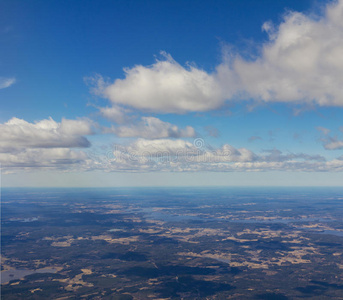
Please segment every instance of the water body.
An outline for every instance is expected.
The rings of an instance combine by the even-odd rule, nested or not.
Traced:
[[[278,219],[262,220],[250,219],[232,220],[228,220],[229,222],[238,223],[280,223],[285,224],[294,223],[313,222],[332,222],[333,220],[325,218],[321,218],[320,217],[316,218],[311,218],[291,219]]]
[[[41,269],[34,270],[20,269],[14,269],[3,271],[1,271],[1,284],[3,284],[7,283],[12,280],[15,280],[24,278],[24,277],[32,274],[41,273],[56,273],[58,270],[54,268],[45,268]]]
[[[197,216],[183,215],[174,214],[166,212],[155,211],[150,208],[143,208],[139,210],[147,214],[151,218],[157,220],[161,220],[167,222],[177,222],[193,220],[200,221],[209,221],[214,220],[219,221],[215,218],[205,218]],[[238,223],[248,223],[269,224],[273,224],[277,223],[286,224],[294,223],[317,222],[332,222],[332,219],[324,218],[313,218],[309,218],[293,219],[282,219],[262,220],[250,219],[232,220],[228,219],[227,222]],[[317,231],[314,233],[325,234],[329,234],[343,237],[343,232],[336,230],[325,230],[321,231]],[[215,259],[222,262],[229,263],[228,260]],[[301,228],[305,231],[311,231],[311,228],[307,229]],[[115,231],[114,229],[109,231]]]
[[[327,234],[339,236],[343,237],[343,233],[342,231],[334,230],[324,230],[317,233],[323,234]]]
[[[173,214],[169,214],[157,212],[151,212],[150,214],[149,212],[149,217],[156,220],[160,220],[168,222],[176,222],[192,220],[200,221],[209,220],[197,216],[183,215]]]
[[[173,222],[194,220],[199,221],[223,221],[225,220],[209,217],[205,217],[190,215],[184,215],[166,212],[166,211],[160,212],[162,211],[156,211],[150,208],[141,208],[138,210],[144,213],[149,217],[153,219],[160,220],[168,222]],[[287,224],[292,223],[315,222],[332,222],[333,220],[326,218],[314,218],[308,217],[310,218],[302,218],[297,219],[293,218],[287,219],[271,219],[267,220],[255,219],[236,219],[232,220],[228,219],[225,221],[235,223],[260,223],[265,224],[278,223]]]
[[[143,212],[149,218],[156,220],[159,220],[169,222],[177,222],[191,220],[199,220],[204,221],[202,220],[207,220],[209,219],[205,219],[198,216],[188,215],[181,215],[173,213],[157,211],[151,208],[140,208],[136,211]],[[133,211],[127,210],[131,213]]]

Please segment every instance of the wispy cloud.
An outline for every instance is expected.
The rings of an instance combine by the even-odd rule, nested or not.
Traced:
[[[343,140],[337,140],[337,138],[330,138],[330,140],[324,144],[324,148],[328,150],[334,150],[343,149]]]
[[[253,142],[257,140],[262,140],[262,137],[258,136],[251,136],[248,140],[249,142]]]
[[[328,129],[323,127],[318,127],[316,128],[320,133],[321,131],[321,136],[320,140],[323,144],[324,148],[327,150],[336,150],[343,149],[343,139],[341,139],[336,136],[331,136],[329,135],[331,131],[331,130]],[[340,128],[340,131],[343,132],[342,128]]]
[[[104,128],[104,133],[113,133],[120,137],[138,137],[150,139],[169,138],[180,138],[195,137],[195,131],[192,127],[188,126],[182,130],[177,126],[154,117],[142,117],[140,122],[133,124],[125,126],[113,126],[110,128]]]
[[[0,89],[8,88],[9,87],[15,83],[16,81],[16,79],[14,77],[10,78],[0,77]]]

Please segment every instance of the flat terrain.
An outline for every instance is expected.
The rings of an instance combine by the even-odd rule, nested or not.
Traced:
[[[2,212],[1,289],[2,299],[343,299],[343,189],[275,189],[229,189],[211,188],[151,189],[3,189],[1,208]]]

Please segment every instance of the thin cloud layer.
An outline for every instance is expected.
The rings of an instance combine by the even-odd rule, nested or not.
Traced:
[[[15,83],[16,81],[16,79],[14,77],[10,78],[0,77],[0,89],[8,88],[9,87]]]
[[[268,23],[263,24],[262,28],[268,35],[268,41],[263,44],[259,56],[253,61],[245,59],[238,54],[228,53],[223,62],[217,67],[215,72],[209,73],[192,65],[182,66],[164,52],[164,60],[158,60],[151,66],[136,65],[135,67],[125,69],[125,78],[116,80],[112,83],[107,83],[99,76],[95,81],[96,85],[95,92],[108,99],[115,105],[120,105],[146,111],[165,113],[182,113],[198,111],[207,111],[219,108],[227,101],[238,101],[250,99],[266,102],[292,102],[309,104],[313,103],[323,106],[343,106],[343,0],[339,0],[328,4],[323,15],[319,17],[308,16],[297,12],[289,12],[278,26]]]
[[[188,126],[182,130],[177,126],[167,122],[164,122],[157,118],[153,117],[142,117],[140,122],[131,125],[125,126],[118,126],[109,128],[104,130],[104,133],[113,133],[120,137],[139,137],[148,139],[171,138],[186,138],[195,136],[195,131],[192,127]]]
[[[336,150],[343,149],[343,140],[338,138],[337,136],[330,136],[330,130],[326,128],[322,127],[317,127],[317,130],[321,133],[321,137],[320,140],[323,144],[324,148],[327,150]],[[341,132],[343,132],[342,127],[340,129]]]
[[[343,161],[339,159],[335,159],[331,161],[326,161],[325,158],[319,155],[310,155],[302,153],[283,153],[276,149],[257,154],[245,148],[236,148],[228,144],[218,148],[208,147],[201,140],[197,139],[192,143],[188,141],[167,139],[155,140],[139,139],[128,145],[116,145],[107,156],[95,155],[93,157],[94,168],[101,169],[111,172],[123,171],[132,172],[151,172],[156,171],[161,172],[201,172],[205,171],[218,172],[247,171],[302,171],[306,172],[321,171],[343,171]]]
[[[118,124],[122,124],[130,122],[132,118],[132,116],[130,116],[130,110],[124,108],[117,105],[113,105],[112,107],[100,107],[99,110],[101,115],[107,119]]]

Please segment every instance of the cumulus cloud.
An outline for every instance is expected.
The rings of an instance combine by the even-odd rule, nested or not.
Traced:
[[[12,77],[13,78],[10,78],[0,77],[0,89],[3,89],[9,87],[15,83],[16,81],[16,79]]]
[[[84,135],[92,134],[91,123],[90,121],[81,119],[79,120],[72,120],[64,119],[59,123],[55,121],[51,118],[42,120],[34,123],[30,123],[22,119],[12,118],[7,122],[0,125],[0,152],[8,152],[13,149],[26,147],[31,148],[61,148],[84,147],[89,147],[90,143]]]
[[[235,101],[249,99],[266,102],[288,102],[312,104],[331,106],[343,106],[343,1],[339,0],[328,4],[322,16],[313,17],[297,12],[289,12],[278,26],[268,23],[263,24],[262,28],[268,35],[268,40],[260,48],[260,53],[255,60],[248,60],[236,53],[231,52],[226,55],[221,64],[217,66],[215,72],[209,73],[193,65],[182,66],[165,53],[163,60],[158,60],[151,66],[136,65],[132,68],[125,69],[125,78],[116,80],[110,83],[99,77],[94,80],[96,93],[108,99],[115,105],[129,106],[141,110],[166,113],[182,113],[198,111],[207,111],[219,108],[227,101]]]
[[[140,137],[148,139],[169,138],[171,137],[176,138],[180,138],[195,137],[195,131],[192,127],[188,126],[182,130],[177,126],[167,122],[164,122],[157,118],[153,117],[142,117],[140,122],[127,126],[119,126],[108,128],[103,131],[106,133],[113,133],[120,137]]]

